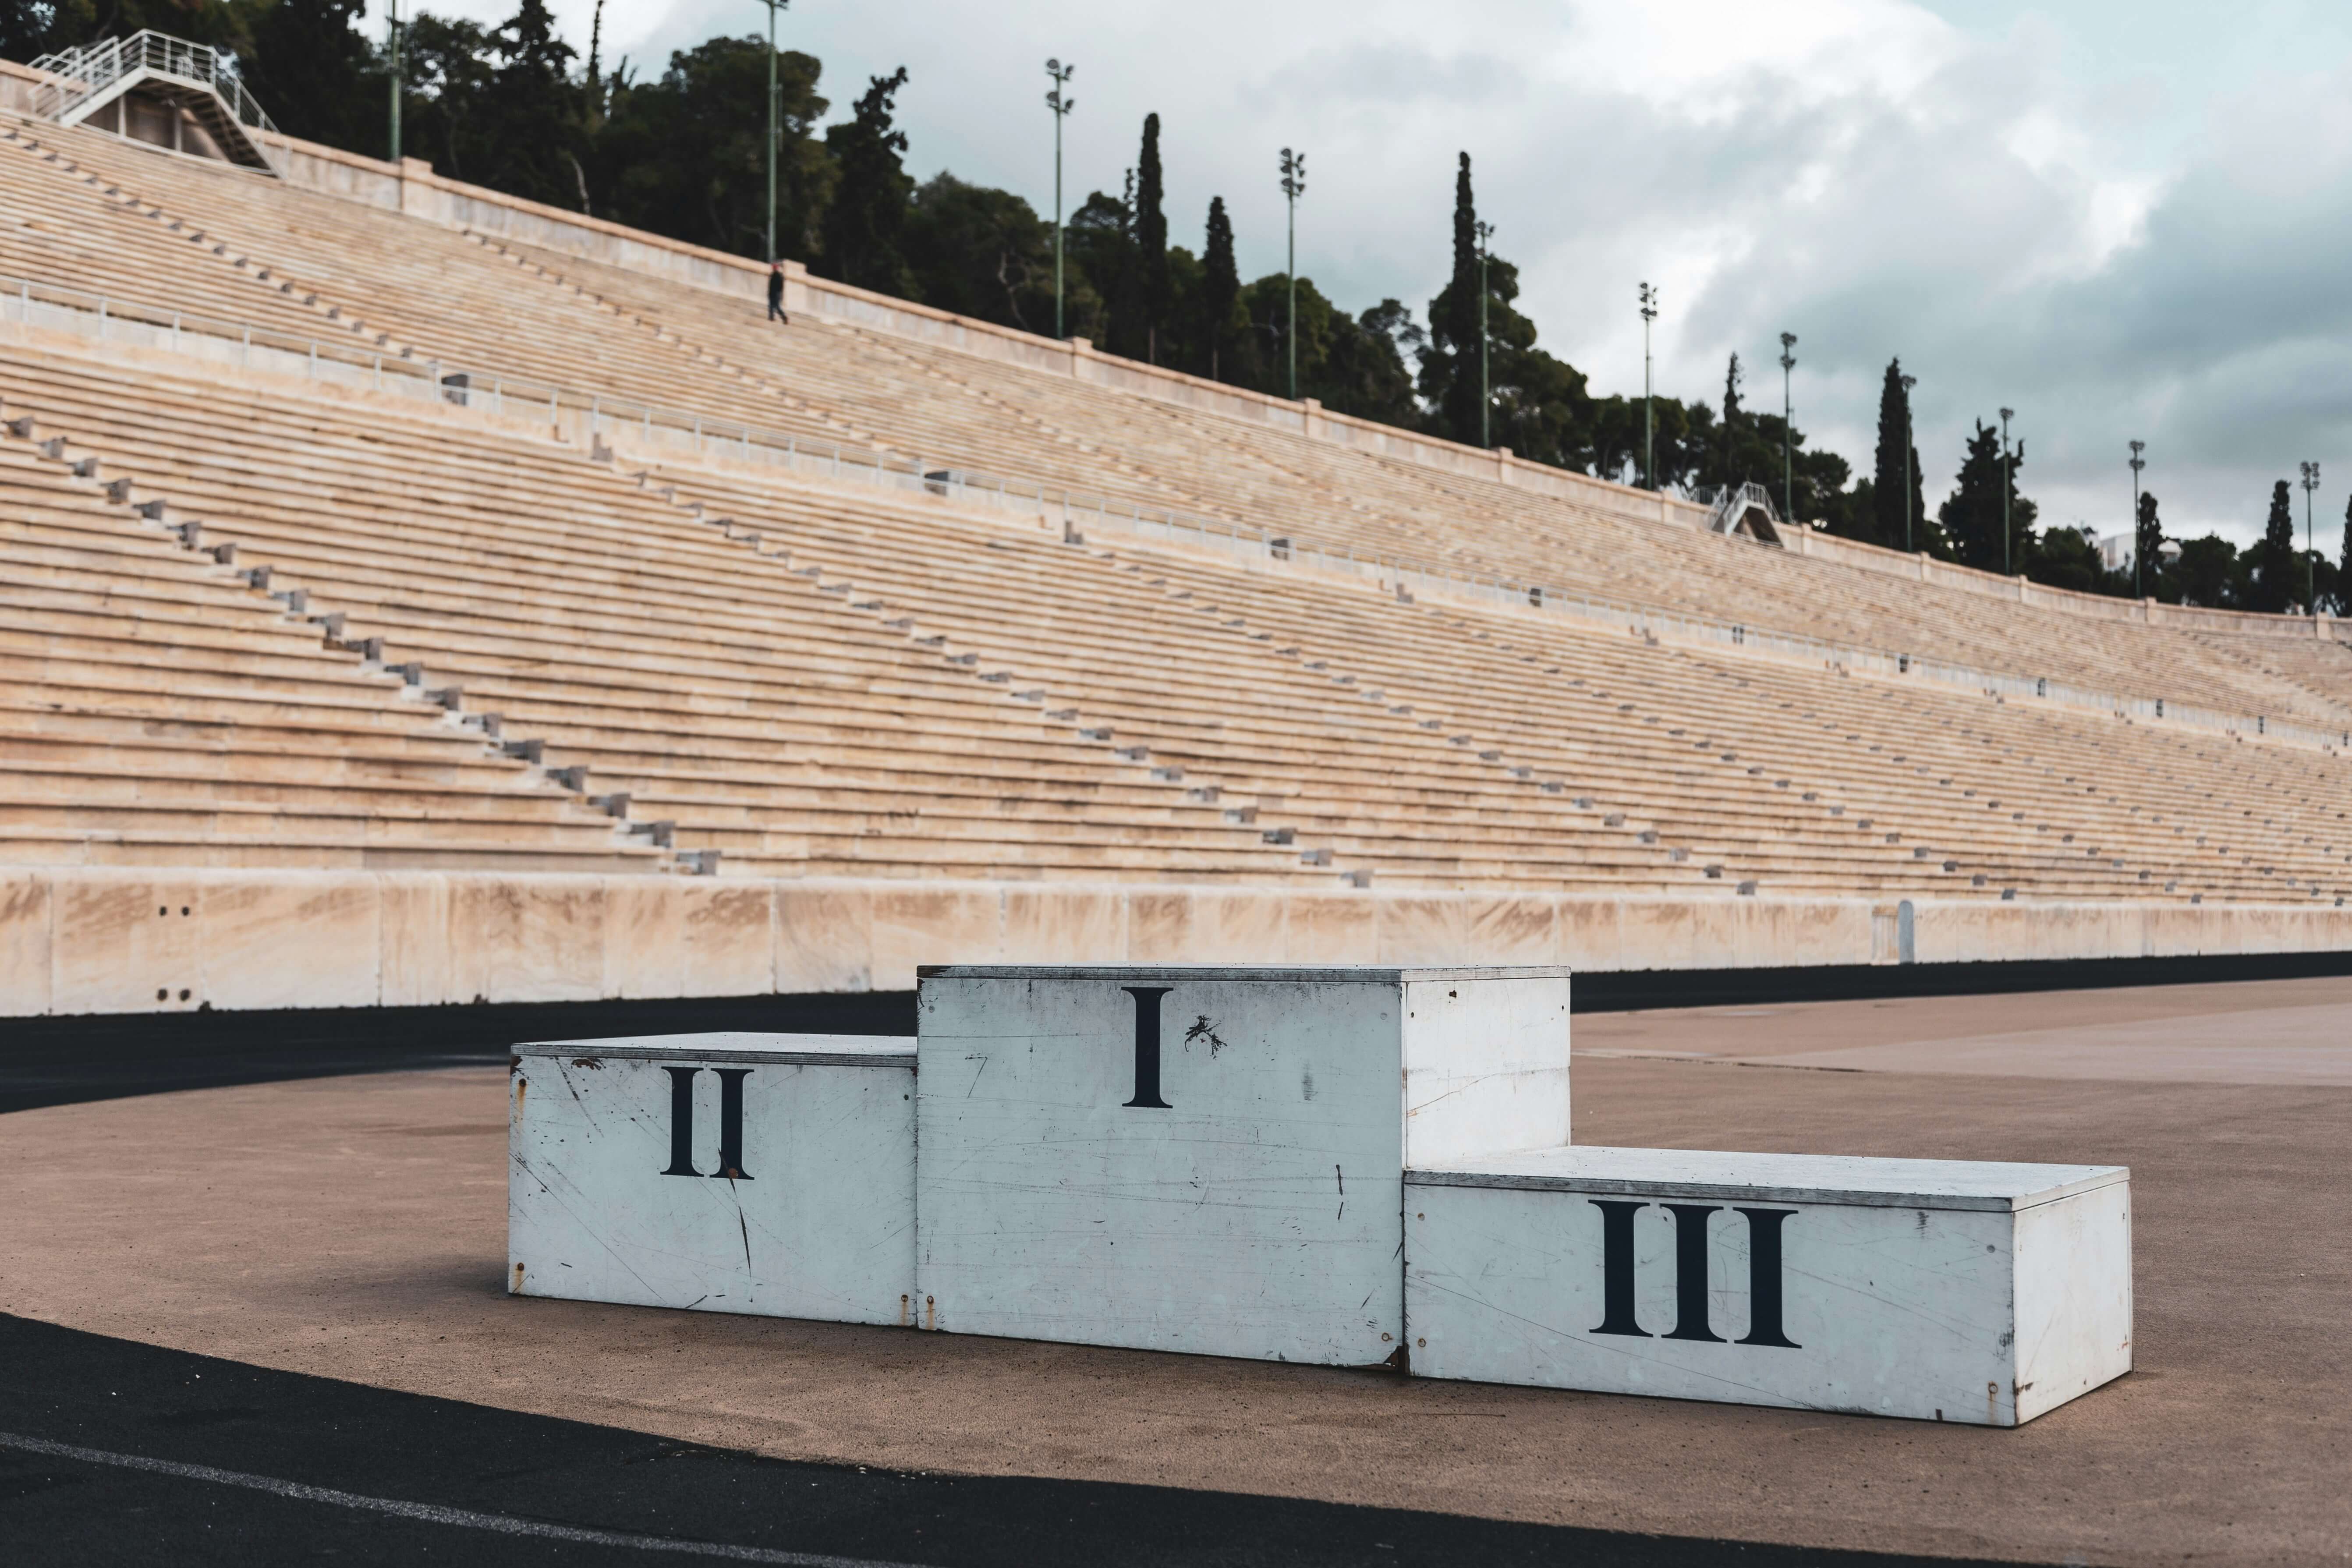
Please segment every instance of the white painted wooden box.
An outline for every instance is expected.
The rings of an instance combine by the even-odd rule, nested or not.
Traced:
[[[1584,1147],[1566,1147],[1406,1173],[1407,1316],[1414,1372],[1441,1377],[2009,1426],[2020,1424],[2131,1370],[2132,1297],[2128,1170],[2122,1168]]]
[[[1569,1129],[1569,973],[1562,968],[1101,967],[939,966],[919,970],[918,1289],[926,1321],[956,1331],[1323,1363],[1375,1364],[1396,1354],[1403,1327],[1401,1213],[1402,1168],[1563,1142]]]
[[[513,1293],[890,1325],[913,1321],[915,1041],[906,1037],[716,1033],[518,1045],[510,1079],[509,1289]]]

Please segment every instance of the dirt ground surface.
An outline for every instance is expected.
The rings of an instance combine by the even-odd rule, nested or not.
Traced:
[[[784,1457],[937,1471],[1144,1482],[1685,1535],[2040,1562],[2337,1563],[2352,1560],[2352,1356],[2342,1324],[2352,1290],[2352,980],[1580,1016],[1574,1128],[1579,1142],[2128,1164],[2135,1172],[2138,1371],[2016,1431],[1400,1379],[1380,1374],[512,1298],[505,1294],[504,1074],[463,1068],[237,1087],[20,1111],[0,1122],[0,1310],[179,1350]]]

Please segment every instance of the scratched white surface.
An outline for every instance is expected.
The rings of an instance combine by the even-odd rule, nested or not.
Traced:
[[[1425,983],[1402,971],[1217,972],[1103,966],[1029,973],[1003,969],[926,972],[919,982],[918,1293],[941,1330],[1322,1363],[1370,1363],[1392,1355],[1403,1322],[1400,1211],[1412,1044],[1405,988]],[[1542,985],[1507,972],[1440,981],[1421,1049],[1447,1057],[1421,1079],[1433,1147],[1475,1147],[1484,1105],[1496,1148],[1525,1136],[1565,1137],[1567,1111],[1566,976],[1555,970]],[[1127,986],[1164,986],[1160,1110],[1126,1104],[1136,1093],[1136,1005]]]
[[[2130,1370],[2129,1184],[2119,1180],[2020,1209],[1783,1201],[1642,1177],[1656,1159],[1628,1158],[1626,1172],[1610,1173],[1606,1151],[1582,1150],[1593,1184],[1407,1186],[1407,1321],[1415,1373],[1441,1377],[2012,1426]],[[1793,1211],[1780,1225],[1783,1346],[1738,1343],[1752,1327],[1748,1220],[1736,1212],[1740,1204]],[[1680,1324],[1675,1222],[1660,1203],[1707,1205],[1707,1328],[1720,1342],[1667,1338]],[[1594,1200],[1644,1203],[1633,1218],[1636,1336],[1596,1332],[1605,1321],[1603,1214]],[[1946,1162],[1872,1162],[1923,1168],[1882,1173],[1890,1192],[2013,1185],[2012,1173],[1956,1181]]]
[[[521,1294],[869,1323],[898,1323],[911,1317],[913,1279],[913,1042],[781,1036],[717,1036],[556,1043],[518,1054],[510,1077],[509,1289]],[[708,1064],[744,1069],[742,1180],[663,1174],[672,1162],[672,1080],[664,1068]],[[693,1164],[700,1173],[718,1170],[720,1081],[707,1069],[696,1074]]]

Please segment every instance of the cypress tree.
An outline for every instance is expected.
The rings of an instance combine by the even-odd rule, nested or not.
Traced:
[[[1997,574],[2004,571],[2002,470],[1998,427],[1978,421],[1969,440],[1955,488],[1938,510],[1941,531],[1961,563]],[[2007,570],[2015,572],[2025,564],[2027,554],[2021,539],[2011,543]],[[2010,524],[2014,527],[2020,523],[2013,496]],[[2030,527],[2018,530],[2030,538]]]
[[[1733,351],[1728,359],[1722,410],[1720,441],[1722,456],[1717,477],[1718,485],[1727,486],[1736,482],[1732,472],[1734,442],[1745,416],[1739,394],[1739,385],[1742,374],[1738,355]]]
[[[1874,470],[1874,496],[1878,542],[1892,549],[1903,550],[1906,542],[1906,505],[1908,500],[1912,548],[1921,548],[1927,541],[1922,481],[1916,449],[1908,448],[1909,409],[1898,356],[1888,363],[1883,381]],[[1909,484],[1904,483],[1906,455],[1908,458]]]
[[[1209,350],[1209,374],[1213,380],[1221,379],[1222,352],[1228,339],[1240,288],[1234,249],[1234,233],[1222,196],[1213,196],[1211,202],[1207,218],[1202,299],[1204,317],[1202,339]],[[2347,525],[2347,538],[2352,538],[2352,525]]]
[[[2336,614],[2340,616],[2352,616],[2352,500],[2347,500],[2345,526],[2337,578]]]
[[[1135,196],[1135,233],[1140,273],[1141,305],[1148,362],[1156,363],[1157,331],[1166,322],[1171,300],[1167,225],[1163,208],[1163,184],[1160,148],[1160,119],[1156,112],[1148,114],[1144,121]]]
[[[2296,568],[2290,485],[2284,479],[2274,483],[2263,541],[2256,548],[2251,608],[2266,613],[2283,613],[2294,603],[2300,580]]]
[[[1440,404],[1445,435],[1472,447],[1480,444],[1480,399],[1477,373],[1479,340],[1477,222],[1470,156],[1465,150],[1459,155],[1453,226],[1453,273],[1442,324],[1450,355],[1450,377]]]
[[[2142,492],[2136,519],[2134,547],[2139,575],[2139,584],[2146,595],[2155,597],[2163,563],[2160,549],[2163,534],[2158,516],[2157,497],[2151,492]]]

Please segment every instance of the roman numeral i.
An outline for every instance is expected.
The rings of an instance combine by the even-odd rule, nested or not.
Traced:
[[[1639,1326],[1635,1305],[1634,1215],[1648,1204],[1637,1201],[1591,1199],[1603,1219],[1603,1321],[1591,1332],[1723,1343],[1709,1326],[1707,1220],[1720,1205],[1660,1204],[1673,1217],[1675,1237],[1676,1322],[1672,1331],[1658,1337]],[[1748,1227],[1750,1327],[1739,1344],[1801,1349],[1786,1336],[1783,1324],[1782,1226],[1794,1211],[1742,1207],[1735,1211],[1747,1218]]]

